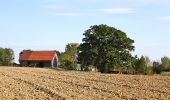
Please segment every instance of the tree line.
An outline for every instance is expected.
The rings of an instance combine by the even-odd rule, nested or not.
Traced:
[[[87,71],[92,70],[93,67],[96,71],[98,71],[104,73],[110,73],[116,71],[123,71],[136,72],[142,74],[152,74],[156,73],[159,74],[163,71],[170,71],[170,58],[166,57],[162,57],[160,62],[156,61],[152,62],[150,61],[149,57],[144,56],[138,57],[137,55],[133,56],[132,53],[135,49],[134,43],[135,41],[127,36],[126,33],[120,30],[110,26],[102,24],[98,25],[94,25],[92,26],[83,33],[84,37],[82,40],[82,43],[68,43],[65,48],[65,52],[61,52],[57,51],[60,63],[60,67],[61,67],[67,70],[76,70],[77,66],[77,64],[81,64],[81,70],[83,71]],[[12,49],[8,48],[0,48],[0,65],[7,66],[7,65],[11,65],[14,59],[14,52]]]
[[[81,64],[81,70],[88,71],[92,67],[103,73],[109,73],[113,71],[136,71],[137,73],[144,74],[152,74],[156,73],[159,74],[163,71],[170,71],[170,58],[166,57],[162,57],[160,62],[155,61],[153,62],[150,61],[149,57],[143,56],[139,57],[131,55],[133,54],[131,53],[135,50],[134,41],[134,40],[130,38],[122,31],[113,27],[108,26],[103,24],[99,25],[96,25],[92,26],[83,33],[84,37],[81,44],[75,43],[70,43],[66,45],[65,52],[64,52],[60,54],[61,64],[64,68],[69,69],[76,69],[76,64],[79,63]]]

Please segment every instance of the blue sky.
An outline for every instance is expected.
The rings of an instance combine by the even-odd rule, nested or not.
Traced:
[[[75,42],[81,43],[83,37],[82,33],[92,25],[99,24],[106,24],[122,30],[131,38],[135,40],[135,50],[134,54],[141,55],[149,56],[153,60],[157,60],[163,56],[170,56],[170,6],[170,0],[59,0],[0,0],[0,46],[5,48],[6,47],[14,49],[16,61],[18,60],[18,53],[24,49],[43,50],[54,50],[64,51],[66,43]]]

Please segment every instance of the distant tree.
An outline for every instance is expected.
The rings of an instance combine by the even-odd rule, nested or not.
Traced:
[[[79,61],[81,62],[82,66],[87,66],[91,65],[95,66],[100,69],[101,72],[106,72],[110,70],[115,66],[128,67],[132,65],[132,58],[131,51],[135,50],[134,49],[134,45],[133,47],[134,40],[133,40],[128,37],[127,37],[126,33],[125,33],[120,30],[116,29],[116,28],[101,24],[102,25],[95,25],[90,27],[90,29],[86,30],[84,34],[82,34],[86,37],[82,39],[83,43],[81,45],[80,43]]]
[[[169,58],[165,56],[166,57],[162,57],[161,60],[161,67],[164,69],[170,69],[170,59]]]
[[[60,56],[60,61],[61,67],[65,68],[63,69],[71,70],[75,70],[76,68],[76,63],[75,63],[70,55],[64,52],[65,53],[61,53]]]
[[[69,43],[66,45],[65,52],[66,53],[71,56],[74,61],[76,62],[77,60],[77,56],[79,44],[77,43]]]
[[[147,64],[144,56],[141,57],[141,58],[137,60],[135,68],[135,70],[141,73],[145,73],[145,72],[147,68]]]
[[[12,65],[14,58],[14,51],[12,49],[8,48],[2,49],[4,48],[0,48],[0,65],[7,66],[8,66]]]
[[[73,61],[72,57],[68,54],[64,52],[63,51],[60,55],[60,60],[62,61],[67,60],[73,62]]]
[[[156,61],[153,62],[153,67],[157,67],[160,66],[160,63]]]
[[[153,63],[153,72],[157,74],[160,74],[162,70],[159,62],[155,61]]]
[[[152,65],[153,65],[150,60],[149,57],[145,56],[146,57],[142,56],[140,57],[142,58],[138,58],[136,61],[134,69],[137,71],[142,74],[149,75],[153,74],[153,69]]]
[[[149,57],[147,56],[144,57],[146,62],[147,67],[151,67],[152,65],[152,63]]]
[[[2,48],[0,48],[0,65],[3,65],[3,60],[2,55],[4,51],[4,49]]]

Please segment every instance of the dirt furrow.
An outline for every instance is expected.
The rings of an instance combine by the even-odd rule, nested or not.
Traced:
[[[58,71],[49,69],[33,68],[8,68],[2,67],[0,70],[1,76],[4,78],[0,78],[0,80],[4,80],[6,81],[1,84],[0,83],[0,88],[2,91],[0,92],[7,90],[7,91],[11,90],[12,92],[8,94],[11,95],[20,93],[23,97],[19,97],[22,98],[27,98],[31,99],[40,98],[54,100],[57,98],[63,99],[92,100],[123,100],[121,99],[127,100],[125,99],[134,100],[142,99],[149,100],[154,100],[158,99],[169,100],[170,98],[170,93],[169,84],[170,77],[154,76],[131,75],[124,75],[104,74],[87,72],[65,71]],[[11,84],[4,84],[8,82],[8,81],[14,82],[10,85]],[[27,97],[25,93],[29,94]],[[22,87],[21,91],[19,88]],[[25,88],[23,91],[23,87]]]
[[[22,80],[23,79],[24,79],[25,82],[26,80],[25,78],[29,79],[29,85],[30,83],[33,84],[39,84],[37,83],[33,80],[31,78],[33,77],[39,82],[43,84],[42,82],[47,78],[48,79],[53,79],[50,81],[45,82],[48,84],[50,84],[57,83],[52,86],[50,85],[48,85],[49,89],[51,87],[52,90],[53,86],[59,85],[60,86],[61,86],[63,90],[67,90],[68,88],[72,88],[72,89],[69,94],[71,94],[72,97],[79,97],[79,95],[81,99],[81,95],[82,95],[86,96],[84,95],[90,96],[90,95],[89,94],[88,92],[83,92],[89,90],[88,86],[89,87],[91,87],[87,85],[87,86],[80,84],[75,84],[71,81],[65,80],[67,81],[61,80],[63,79],[58,77],[57,79],[56,79],[48,77],[42,77],[44,76],[37,77],[40,75],[34,76],[36,75],[31,76],[31,73],[28,77],[28,75],[14,75],[15,74],[11,72],[6,75],[10,75],[8,74],[12,75],[8,77],[13,77],[14,79],[21,80],[21,79],[17,79],[20,78],[22,76]],[[107,93],[105,92],[107,91],[102,91],[102,89],[94,88],[95,90],[92,91],[100,92],[100,94],[108,94],[109,93],[111,96],[110,92]],[[100,97],[98,96],[100,95],[96,94],[98,95],[94,94],[92,95],[91,95],[91,97],[95,97],[98,98],[98,97],[100,98],[99,99],[103,97]],[[114,94],[112,94],[112,98],[115,94],[115,98],[119,99],[117,98],[119,97],[116,97],[118,93]],[[65,86],[70,86],[66,88],[65,87]],[[93,89],[92,87],[91,89]],[[42,79],[44,80],[41,80]],[[76,89],[77,88],[79,89]]]
[[[86,78],[80,77],[79,76],[75,77],[71,75],[58,75],[61,76],[57,78],[57,80],[56,79],[49,76],[48,77],[49,73],[44,73],[46,74],[42,73],[44,74],[39,73],[37,76],[35,74],[34,76],[37,77],[42,78],[40,77],[45,77],[49,79],[54,80],[67,83],[68,84],[72,84],[84,87],[88,87],[94,89],[98,89],[98,91],[100,91],[104,90],[104,92],[107,92],[108,90],[108,93],[115,93],[113,94],[121,98],[124,97],[122,98],[127,98],[127,97],[123,95],[124,96],[116,95],[121,93],[115,92],[117,90],[114,90],[115,88],[118,89],[121,87],[121,88],[125,88],[124,92],[126,90],[133,90],[135,87],[137,91],[138,90],[148,93],[156,93],[154,92],[166,95],[169,95],[169,92],[162,91],[154,89],[150,89],[142,88],[142,89],[139,87],[132,86],[124,83],[121,84],[116,82],[114,83],[114,81],[110,81],[93,79],[89,78],[89,80],[86,76]],[[92,84],[97,82],[99,84],[103,84],[101,83],[108,84],[112,84],[112,85],[105,89],[106,88],[103,88],[99,87],[99,88],[94,84]],[[81,83],[83,80],[87,81],[89,83],[91,84],[89,84],[85,85]],[[66,78],[67,76],[67,80],[65,81],[63,81],[63,78]],[[72,82],[72,80],[76,80],[76,79],[80,81],[74,81],[75,83]],[[150,94],[149,98],[153,98],[152,94],[151,96]],[[21,73],[24,74],[31,74],[29,73]],[[134,97],[133,95],[129,98],[133,98]],[[57,75],[55,72],[55,76]],[[71,79],[71,80],[68,79],[72,78]],[[123,92],[121,91],[120,91],[118,92]],[[54,75],[53,73],[52,75]],[[114,88],[113,86],[114,85]]]

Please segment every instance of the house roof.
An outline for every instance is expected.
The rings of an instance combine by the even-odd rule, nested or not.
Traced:
[[[52,60],[56,52],[55,50],[51,51],[38,51],[24,50],[24,51],[20,53],[19,61],[24,61],[25,60],[29,61],[27,60],[32,61],[45,61]]]

